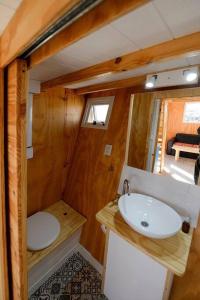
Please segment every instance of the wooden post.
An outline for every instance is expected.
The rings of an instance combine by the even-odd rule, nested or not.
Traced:
[[[4,171],[5,167],[4,162],[4,83],[3,76],[4,74],[2,69],[0,69],[0,239],[1,243],[0,250],[0,300],[8,300],[9,298],[8,285],[8,279],[7,256],[7,251],[6,230],[6,220],[5,197],[5,177]]]
[[[177,161],[179,159],[180,151],[181,150],[175,149],[175,160]]]
[[[27,83],[26,62],[21,60],[16,60],[8,66],[7,103],[7,134],[8,176],[7,180],[8,188],[9,222],[10,245],[9,245],[11,264],[12,294],[12,299],[17,300],[28,300],[27,285],[27,268],[26,245],[26,219],[27,213],[26,209],[27,205],[27,189],[26,144],[26,113]]]

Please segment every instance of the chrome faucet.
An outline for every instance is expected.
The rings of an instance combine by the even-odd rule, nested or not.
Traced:
[[[126,179],[125,178],[123,185],[123,194],[127,194],[130,195],[129,181]]]

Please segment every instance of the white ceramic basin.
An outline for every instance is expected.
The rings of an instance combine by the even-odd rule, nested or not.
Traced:
[[[136,231],[140,233],[145,236],[158,239],[162,239],[167,238],[174,235],[181,229],[182,223],[181,217],[177,214],[175,210],[170,207],[162,202],[152,197],[140,194],[134,193],[129,194],[131,195],[126,194],[120,197],[118,204],[120,212],[126,223]]]

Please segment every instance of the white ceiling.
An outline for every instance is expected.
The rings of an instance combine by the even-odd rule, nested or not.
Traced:
[[[200,31],[200,0],[152,0],[151,2],[124,16],[66,48],[36,67],[31,72],[31,78],[42,81],[48,80],[64,74],[70,73],[124,54],[145,48],[181,36],[195,32]],[[103,76],[96,79],[68,86],[69,87],[79,87],[102,82],[116,80],[164,70],[165,69],[184,67],[186,66],[200,64],[200,56],[188,58],[183,58],[150,64],[148,66],[125,72]]]
[[[14,14],[16,10],[22,1],[23,0],[0,0],[0,36],[1,34],[7,25]]]

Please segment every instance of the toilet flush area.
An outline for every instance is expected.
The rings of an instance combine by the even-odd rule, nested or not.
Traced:
[[[105,235],[96,219],[96,214],[102,206],[115,197],[125,156],[129,108],[131,95],[127,89],[87,95],[78,95],[73,91],[63,87],[58,87],[41,91],[41,80],[34,80],[34,69],[30,73],[28,106],[27,115],[27,147],[26,151],[27,159],[27,247],[29,295],[31,299],[42,294],[51,295],[54,283],[49,284],[51,288],[46,288],[42,285],[59,270],[64,269],[69,259],[74,261],[75,266],[81,263],[84,273],[89,272],[90,279],[81,281],[82,289],[80,293],[87,297],[93,296],[103,300],[102,287],[102,279],[104,247]],[[64,283],[65,289],[64,293],[77,294],[72,289],[75,284],[73,277],[67,268],[64,276],[65,280],[72,281],[69,292],[67,282]],[[63,285],[60,281],[61,275],[55,278],[57,286],[57,297]],[[94,119],[94,110],[96,113],[97,123]],[[101,243],[95,243],[98,239]],[[90,269],[92,264],[94,269]]]
[[[200,71],[200,35],[195,20],[200,19],[200,1],[177,0],[172,4],[164,0],[89,0],[57,1],[46,1],[45,10],[43,1],[23,1],[6,36],[0,39],[0,49],[13,34],[14,24],[22,23],[15,33],[13,39],[0,55],[0,72],[2,59],[17,43],[18,47],[15,55],[9,55],[2,67],[6,66],[4,74],[4,93],[0,92],[5,105],[5,188],[7,244],[9,283],[11,294],[8,300],[159,300],[200,300],[200,287],[197,283],[200,278],[199,189],[195,180],[200,178],[199,156],[200,128],[200,112],[193,107],[200,107],[200,89],[199,85]],[[169,118],[169,106],[177,104],[188,104],[179,114],[185,128],[196,128],[194,132],[181,133],[178,128],[167,142],[167,127],[172,128],[176,118]],[[192,157],[192,174],[178,167],[184,153],[173,158],[174,152],[186,152],[195,154],[195,161]],[[44,29],[40,28],[26,41],[26,33],[44,23]],[[169,171],[163,172],[163,161],[172,162]],[[188,136],[195,135],[193,141],[187,146]],[[26,24],[30,24],[30,30],[22,31]],[[188,177],[196,185],[185,182]],[[19,34],[24,39],[21,46]],[[52,21],[46,23],[46,16]],[[55,9],[55,17],[50,15]]]
[[[41,92],[40,87],[40,82],[35,80],[30,80],[27,104],[27,146],[26,150],[27,160],[27,262],[29,289],[29,295],[34,292],[44,279],[48,278],[52,273],[52,269],[58,268],[67,255],[79,244],[80,237],[83,225],[86,221],[85,217],[77,212],[64,201],[64,193],[70,170],[74,149],[76,145],[78,133],[85,103],[84,97],[75,95],[64,88],[60,88],[52,89],[46,92]]]

